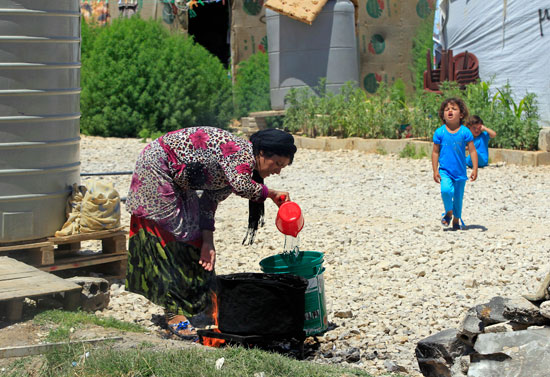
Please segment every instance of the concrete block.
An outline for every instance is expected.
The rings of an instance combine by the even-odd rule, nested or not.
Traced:
[[[97,310],[101,310],[107,307],[110,301],[110,285],[108,281],[102,278],[88,277],[80,277],[75,277],[69,278],[65,280],[71,281],[83,287],[82,291],[79,293],[80,301],[79,306],[85,311],[93,312]]]
[[[398,154],[404,149],[406,144],[412,142],[406,139],[381,139],[380,138],[379,143],[380,148],[384,150],[388,153]]]
[[[523,166],[536,166],[537,160],[537,156],[536,152],[521,151],[517,150],[499,149],[495,148],[489,150],[489,155],[491,162],[506,162],[507,164],[511,164]]]
[[[299,147],[301,148],[308,149],[325,150],[326,143],[326,139],[322,138],[317,138],[299,137],[295,137],[295,143],[297,138],[299,138]],[[298,148],[298,144],[296,144],[297,146]]]
[[[536,160],[537,166],[547,165],[550,165],[550,152],[542,152],[542,151],[537,153],[537,162]]]
[[[258,128],[256,121],[254,117],[242,117],[241,120],[241,126],[244,128]]]
[[[353,140],[352,140],[348,138],[342,139],[332,138],[328,138],[326,139],[325,150],[327,151],[342,150],[340,149],[347,150],[352,150],[353,148]]]
[[[541,151],[546,152],[550,152],[550,127],[542,127],[539,133],[538,144],[538,149]]]
[[[374,139],[353,138],[353,149],[359,151],[369,153],[376,153],[378,148],[379,148],[379,140],[375,139]]]

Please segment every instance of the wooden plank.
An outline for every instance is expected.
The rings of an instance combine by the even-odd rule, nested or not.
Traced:
[[[72,282],[63,279],[8,257],[0,257],[0,301],[7,300],[23,299],[27,297],[31,297],[49,294],[74,291],[80,291],[82,287]]]
[[[7,246],[0,246],[0,252],[9,251],[20,250],[24,250],[28,249],[45,247],[49,246],[53,246],[51,242],[47,241],[43,241],[45,242],[36,242],[32,243],[22,244]]]
[[[9,257],[18,260],[18,261],[32,265],[43,265],[52,264],[54,260],[54,251],[53,244],[49,242],[49,245],[41,247],[22,250],[4,251],[0,253],[1,256]]]
[[[287,110],[271,110],[267,111],[263,111],[253,112],[249,113],[249,117],[253,117],[258,118],[263,117],[280,116],[285,115],[286,111]]]
[[[99,338],[68,342],[51,343],[31,345],[0,348],[0,358],[23,357],[42,354],[57,349],[67,346],[73,346],[83,344],[95,344],[110,341],[119,341],[123,339],[122,337],[110,337],[106,338]]]
[[[107,238],[102,240],[102,252],[106,254],[108,253],[125,252],[127,251],[126,244],[126,235],[120,235]]]
[[[56,245],[79,242],[89,240],[97,240],[114,236],[120,234],[127,234],[123,227],[119,227],[119,228],[88,233],[83,233],[72,235],[56,237],[49,237],[48,240],[52,242]]]
[[[116,261],[119,261],[127,259],[127,252],[117,252],[119,253],[103,254],[87,256],[82,256],[63,258],[57,261],[56,260],[56,264],[48,266],[40,266],[39,269],[43,271],[47,271],[49,272],[84,267],[94,265],[103,264]]]

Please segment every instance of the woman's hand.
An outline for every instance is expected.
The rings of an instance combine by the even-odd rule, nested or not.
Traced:
[[[214,270],[216,255],[213,238],[213,231],[207,230],[202,230],[202,240],[201,253],[199,263],[206,271],[210,271]]]
[[[278,206],[282,205],[285,201],[290,201],[290,197],[288,192],[280,191],[269,189],[268,190],[268,197],[273,200],[274,203]]]

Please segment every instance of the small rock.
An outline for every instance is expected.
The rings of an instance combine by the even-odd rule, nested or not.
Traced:
[[[384,362],[384,366],[388,372],[394,372],[407,373],[407,369],[390,360],[385,360]]]
[[[341,318],[352,318],[353,316],[353,314],[351,310],[346,310],[348,311],[338,311],[334,313],[334,317]]]

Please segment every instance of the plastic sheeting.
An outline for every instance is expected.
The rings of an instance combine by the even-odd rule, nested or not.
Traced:
[[[475,54],[479,60],[480,78],[486,82],[492,78],[492,88],[502,88],[508,81],[518,102],[528,92],[536,93],[541,119],[541,125],[550,126],[550,76],[548,72],[550,65],[550,55],[548,51],[550,44],[550,2],[546,0],[534,0],[530,1],[518,0],[440,0],[441,15],[447,18],[444,23],[442,19],[434,21],[444,25],[438,38],[444,49],[451,49],[455,55],[466,50]]]

